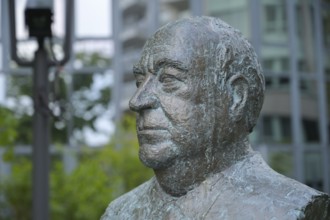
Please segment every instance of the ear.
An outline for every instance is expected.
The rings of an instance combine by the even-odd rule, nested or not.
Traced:
[[[235,74],[235,75],[231,77],[228,81],[229,91],[230,91],[232,100],[231,105],[229,111],[230,115],[233,119],[236,122],[242,119],[245,109],[246,103],[248,96],[248,82],[246,78],[243,75],[239,74]]]

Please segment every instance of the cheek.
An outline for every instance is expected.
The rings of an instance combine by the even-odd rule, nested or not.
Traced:
[[[194,106],[193,105],[190,101],[181,99],[177,97],[165,97],[161,100],[160,101],[161,108],[162,108],[166,116],[173,126],[177,125],[178,124],[183,124],[188,123],[189,120],[192,119],[194,110]]]
[[[195,104],[194,102],[180,99],[181,98],[165,98],[162,100],[164,105],[162,107],[166,117],[167,117],[170,126],[170,130],[172,134],[178,139],[185,139],[195,140],[199,138],[203,133],[207,131],[207,127],[209,126],[209,119],[208,115],[206,111],[206,106],[201,104]]]

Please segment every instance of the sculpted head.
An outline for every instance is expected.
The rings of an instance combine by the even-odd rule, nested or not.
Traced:
[[[215,155],[223,154],[231,150],[240,151],[235,143],[246,142],[248,135],[255,125],[263,103],[264,87],[264,79],[254,51],[251,45],[242,37],[241,33],[217,18],[199,17],[172,22],[158,30],[145,44],[140,61],[135,65],[133,71],[136,78],[137,90],[130,102],[130,108],[137,113],[137,131],[140,147],[140,158],[144,164],[154,169],[163,169],[171,166],[178,161],[188,161],[192,159],[203,161],[208,166],[217,159]]]

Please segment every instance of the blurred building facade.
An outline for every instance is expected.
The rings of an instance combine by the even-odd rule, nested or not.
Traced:
[[[142,48],[146,40],[159,26],[182,17],[205,15],[219,17],[242,32],[245,37],[251,42],[256,50],[266,78],[266,91],[265,102],[256,128],[250,137],[253,147],[261,152],[267,161],[277,170],[311,186],[330,193],[329,135],[330,95],[330,0],[157,0],[113,0],[111,5],[108,0],[102,0],[104,7],[108,9],[104,18],[109,20],[108,25],[99,33],[90,34],[82,33],[79,28],[80,23],[75,22],[73,50],[74,55],[69,63],[61,70],[66,93],[62,94],[68,104],[64,106],[68,111],[64,111],[66,119],[65,129],[59,129],[65,125],[59,120],[56,125],[61,132],[53,132],[54,141],[58,135],[66,140],[68,147],[78,146],[81,139],[102,139],[102,128],[109,133],[109,126],[105,126],[102,120],[115,121],[122,112],[128,110],[128,100],[135,90],[135,83],[132,74],[132,66],[138,60]],[[1,59],[0,84],[5,92],[0,94],[3,98],[18,96],[17,88],[27,82],[31,82],[31,70],[19,68],[9,59],[7,7],[6,1],[1,1]],[[35,45],[26,41],[20,41],[19,54],[27,57],[31,56],[25,51],[34,51]],[[26,99],[13,101],[23,104],[27,102],[25,113],[32,115],[32,102]],[[76,1],[76,15],[72,15],[77,21],[89,13],[79,11],[79,1]],[[29,96],[32,87],[25,87],[24,91],[20,91],[20,95]],[[91,133],[88,127],[100,127],[99,133]],[[70,168],[73,159],[66,159]],[[61,44],[61,39],[57,38],[54,43]],[[29,143],[28,138],[22,145]],[[25,148],[21,152],[26,152]]]

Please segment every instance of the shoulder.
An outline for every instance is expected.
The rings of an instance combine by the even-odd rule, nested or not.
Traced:
[[[269,167],[259,154],[257,155],[251,158],[250,165],[247,166],[247,172],[245,176],[248,181],[255,185],[256,192],[262,193],[267,197],[272,200],[281,202],[295,206],[305,207],[314,197],[319,196],[324,194],[310,187],[295,180],[278,173]]]
[[[237,212],[238,217],[243,213],[251,215],[252,219],[260,219],[257,217],[265,216],[274,217],[274,219],[299,219],[304,218],[305,214],[304,213],[308,206],[313,207],[318,202],[323,204],[318,207],[323,207],[327,203],[316,198],[327,197],[328,196],[299,182],[284,176],[276,172],[269,167],[259,154],[255,154],[250,157],[228,169],[227,171],[223,172],[225,178],[229,184],[227,188],[228,192],[224,192],[229,196],[226,196],[226,201],[222,201],[221,196],[216,203],[220,205],[224,203],[228,204],[228,210],[230,210],[232,203],[235,203],[236,207],[241,207],[239,212]],[[254,213],[250,211],[254,209]],[[309,208],[311,210],[315,209]]]
[[[153,178],[148,181],[142,184],[131,191],[121,196],[110,203],[105,212],[101,218],[101,220],[124,219],[131,219],[132,217],[132,212],[140,205],[146,203],[142,200],[148,200],[148,193],[153,186],[155,181],[154,178]]]

